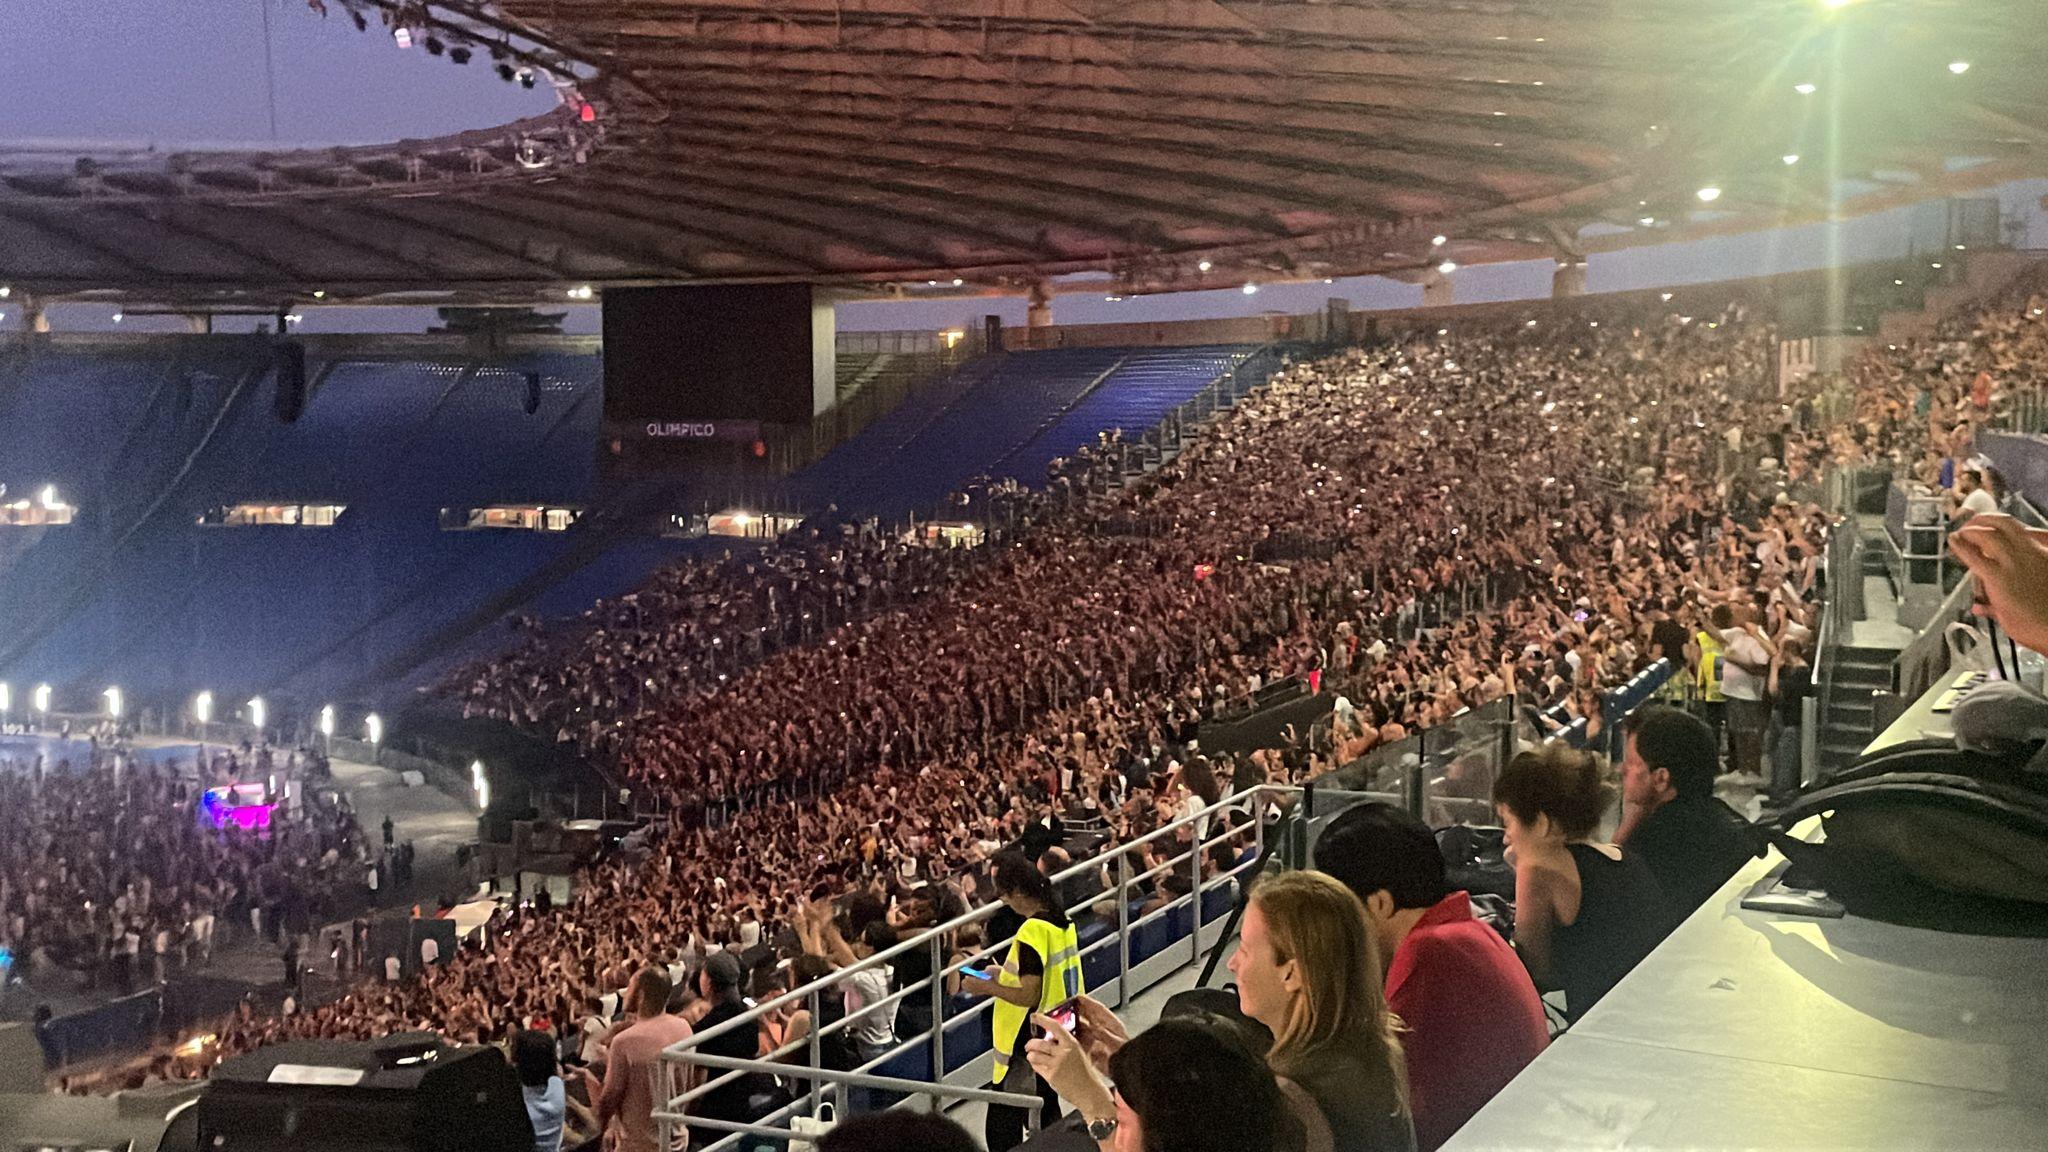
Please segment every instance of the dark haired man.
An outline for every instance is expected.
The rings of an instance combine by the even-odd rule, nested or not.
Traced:
[[[1754,844],[1741,817],[1713,795],[1718,758],[1714,735],[1705,723],[1678,709],[1653,705],[1625,721],[1626,750],[1622,765],[1623,818],[1613,839],[1643,860],[1657,879],[1668,908],[1667,931],[1696,909],[1754,854]]]
[[[696,1025],[697,1032],[708,1032],[749,1010],[742,993],[743,967],[737,955],[727,950],[711,952],[698,974],[699,992],[712,1006]],[[738,1122],[750,1120],[749,1099],[755,1082],[752,1076],[738,1076],[707,1093],[689,1112],[707,1118]],[[746,1026],[732,1029],[701,1042],[696,1049],[709,1055],[750,1060],[758,1054],[758,1027]],[[724,1132],[703,1127],[694,1131],[696,1139],[707,1143],[722,1138]],[[696,1083],[726,1074],[723,1070],[706,1069]]]
[[[1384,988],[1389,1005],[1407,1028],[1403,1037],[1417,1147],[1425,1152],[1442,1144],[1547,1045],[1548,1031],[1543,1005],[1522,961],[1498,933],[1473,917],[1467,892],[1448,888],[1443,859],[1432,831],[1414,816],[1388,803],[1370,802],[1348,809],[1323,832],[1314,849],[1314,866],[1345,884],[1364,902],[1387,969]]]

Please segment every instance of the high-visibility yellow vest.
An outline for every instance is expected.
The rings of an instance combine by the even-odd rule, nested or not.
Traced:
[[[1028,1009],[997,998],[994,1004],[993,1031],[995,1058],[993,1081],[999,1085],[1007,1075],[1012,1055],[1021,1047],[1019,1038],[1029,1036],[1023,1027],[1032,1013],[1048,1011],[1085,992],[1076,928],[1070,923],[1063,928],[1033,916],[1022,924],[1006,961],[997,974],[997,984],[1014,989],[1023,986],[1018,971],[1018,949],[1028,945],[1044,960],[1038,1005]]]
[[[1702,701],[1708,703],[1723,702],[1722,679],[1724,656],[1724,648],[1718,636],[1710,630],[1702,630],[1696,633],[1695,641],[1700,650],[1700,662],[1697,671],[1697,683]]]

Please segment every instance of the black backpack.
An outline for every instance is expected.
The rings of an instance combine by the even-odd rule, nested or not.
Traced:
[[[1896,746],[1866,758],[1800,798],[1759,831],[1792,862],[1784,881],[1787,887],[1821,889],[1855,915],[1896,924],[1969,934],[2048,937],[2048,777],[2027,770],[2027,762],[1962,751],[1946,740],[1922,740]],[[1826,839],[1810,844],[1787,834],[1796,823],[1820,815]]]

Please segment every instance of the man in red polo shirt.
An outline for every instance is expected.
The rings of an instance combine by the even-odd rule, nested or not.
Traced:
[[[1403,1042],[1418,1150],[1429,1152],[1441,1145],[1547,1045],[1548,1029],[1540,998],[1517,954],[1496,931],[1473,918],[1467,892],[1448,888],[1442,856],[1430,828],[1408,813],[1387,803],[1371,802],[1348,809],[1323,832],[1314,849],[1314,866],[1352,889],[1366,907],[1387,970],[1384,985],[1390,1007],[1406,1026]]]

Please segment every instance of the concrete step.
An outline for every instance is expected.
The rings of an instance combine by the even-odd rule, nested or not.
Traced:
[[[1832,686],[1836,689],[1853,689],[1865,693],[1872,690],[1889,689],[1893,683],[1890,669],[1876,670],[1837,667],[1833,672]]]

